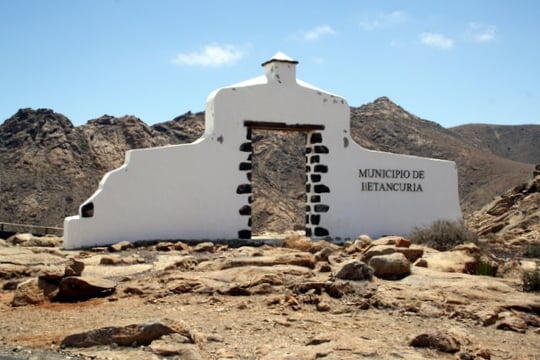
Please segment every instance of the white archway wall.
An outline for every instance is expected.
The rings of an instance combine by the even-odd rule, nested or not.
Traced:
[[[101,182],[97,191],[82,205],[78,215],[65,218],[64,244],[67,249],[111,244],[118,241],[181,239],[208,240],[228,240],[250,237],[251,195],[248,158],[250,152],[241,149],[249,141],[246,121],[317,126],[322,128],[309,132],[307,144],[306,185],[307,204],[306,213],[306,230],[314,237],[328,237],[335,240],[351,239],[363,233],[376,237],[385,234],[406,234],[416,226],[426,225],[437,219],[461,219],[457,189],[457,172],[454,162],[370,151],[362,148],[351,139],[349,128],[349,106],[343,98],[325,92],[294,78],[290,73],[280,75],[277,71],[294,71],[294,64],[290,62],[274,67],[263,76],[232,86],[216,90],[208,97],[206,111],[206,129],[202,138],[191,144],[129,151],[123,166],[107,174]],[[391,175],[399,171],[411,172],[408,178],[381,178],[370,173],[370,169],[380,170]],[[82,217],[82,207],[90,203],[94,205],[93,217]],[[416,191],[399,191],[399,183],[415,184]]]

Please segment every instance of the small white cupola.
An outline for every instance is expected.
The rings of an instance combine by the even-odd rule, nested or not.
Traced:
[[[285,54],[281,52],[277,52],[271,59],[261,64],[265,70],[265,74],[269,82],[276,82],[281,84],[292,83],[296,83],[296,65],[299,63]]]

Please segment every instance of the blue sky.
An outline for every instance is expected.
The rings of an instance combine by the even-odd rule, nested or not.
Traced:
[[[11,116],[20,108],[50,108],[65,115],[77,126],[105,114],[117,116],[132,114],[149,124],[170,120],[188,111],[204,111],[206,98],[212,90],[261,75],[260,64],[280,50],[299,62],[297,74],[300,79],[343,97],[355,108],[385,95],[411,113],[448,127],[469,123],[522,124],[540,124],[540,0],[359,1],[275,0],[271,1],[91,0],[0,0],[0,123]]]

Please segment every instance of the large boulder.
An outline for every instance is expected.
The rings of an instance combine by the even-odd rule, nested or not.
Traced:
[[[368,264],[374,269],[375,276],[384,279],[398,279],[410,274],[410,263],[406,257],[401,253],[397,252],[390,254],[384,255],[374,256],[370,259]]]
[[[428,268],[438,271],[447,272],[470,273],[474,273],[481,258],[481,252],[477,245],[473,244],[464,244],[456,247],[450,251],[431,253],[426,258]]]

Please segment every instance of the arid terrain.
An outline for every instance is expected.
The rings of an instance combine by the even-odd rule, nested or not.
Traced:
[[[518,273],[535,260],[515,262],[497,277],[466,274],[483,260],[480,249],[472,243],[443,252],[408,243],[402,237],[384,238],[372,242],[365,236],[342,247],[321,241],[315,242],[293,235],[282,244],[235,247],[217,244],[160,243],[134,247],[128,243],[82,251],[64,251],[57,247],[38,247],[30,245],[54,245],[56,238],[13,237],[0,249],[2,278],[0,347],[4,354],[18,358],[139,359],[175,358],[180,359],[434,359],[537,359],[540,352],[540,295],[523,291]],[[385,257],[405,259],[405,270],[388,265],[378,269],[377,261]],[[71,273],[74,263],[85,267],[79,275]],[[78,281],[68,288],[60,284],[78,276]]]
[[[420,242],[413,234],[373,239],[361,233],[355,241],[339,245],[305,238],[298,229],[302,229],[304,187],[302,134],[254,133],[254,192],[259,200],[254,205],[254,233],[274,232],[276,240],[251,240],[226,243],[166,242],[120,243],[107,247],[64,251],[61,236],[29,234],[29,228],[6,225],[0,234],[0,359],[484,359],[540,359],[540,269],[540,174],[539,159],[540,125],[513,127],[470,125],[450,129],[414,116],[384,97],[351,110],[351,129],[355,140],[365,148],[454,160],[458,164],[461,203],[469,242],[445,243],[445,235],[433,233],[432,240],[442,248]],[[187,113],[166,123],[149,126],[133,116],[118,118],[105,115],[76,128],[66,117],[47,109],[22,109],[0,126],[0,222],[60,227],[65,216],[75,214],[79,205],[94,191],[102,174],[120,165],[127,149],[191,142],[204,131],[203,113]]]

